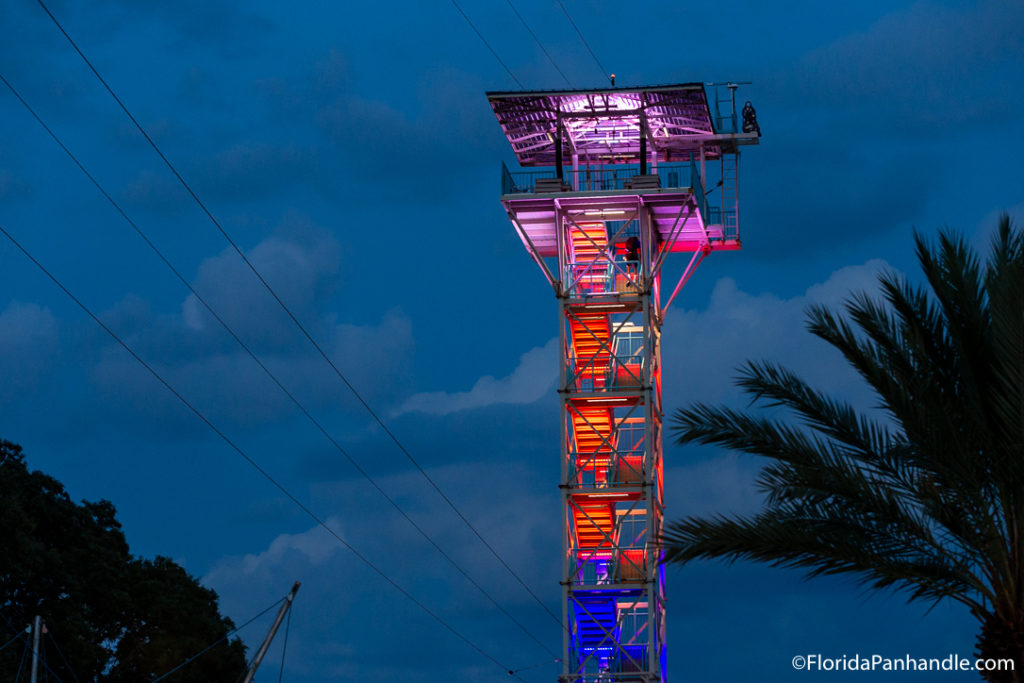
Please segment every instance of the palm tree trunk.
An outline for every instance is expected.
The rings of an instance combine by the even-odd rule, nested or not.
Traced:
[[[980,615],[982,626],[976,642],[978,658],[984,660],[1012,659],[1014,663],[1013,671],[983,671],[979,672],[984,680],[990,683],[1024,683],[1024,615],[1017,611],[1010,611],[1010,617],[991,612]]]

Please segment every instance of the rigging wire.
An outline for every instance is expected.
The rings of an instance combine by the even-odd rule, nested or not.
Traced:
[[[240,456],[319,526],[325,530],[369,568],[443,627],[481,655],[505,671],[511,670],[454,627],[410,593],[334,530],[261,466],[176,389],[108,326],[83,302],[77,297],[0,224],[0,231],[9,241],[134,359],[141,365],[176,398]]]
[[[14,679],[14,683],[18,681],[28,652],[31,652],[38,657],[38,662],[43,665],[47,679],[51,673],[59,683],[63,683],[55,671],[50,667],[42,653],[45,643],[44,639],[40,641],[40,647],[38,651],[33,648],[32,641],[26,634],[26,632],[19,632],[16,636],[6,643],[3,648],[10,644],[16,639],[21,638],[25,640],[25,647],[23,651],[18,670]],[[13,629],[13,625],[5,615],[4,618],[5,622]],[[27,630],[31,630],[31,625]]]
[[[52,630],[48,626],[46,633],[49,637],[54,648],[57,652],[60,658],[76,683],[80,683],[78,678],[66,657],[64,655],[57,643],[53,635]]]
[[[284,636],[279,674],[279,683],[282,683],[285,660],[290,629],[290,625],[292,610],[292,608],[289,608],[286,618],[286,627]]]
[[[531,28],[516,8],[511,0],[506,0],[506,2],[534,40],[543,53],[554,68],[571,88],[575,87],[570,80],[558,65]]]
[[[463,17],[472,29],[516,84],[521,88],[525,88],[521,81],[519,80],[486,39],[464,11],[455,0],[450,0],[454,6]]]
[[[42,0],[36,0],[92,72],[162,160],[176,178],[245,264],[339,378],[393,442],[451,509],[507,571],[556,623],[565,628],[561,621],[485,538],[430,476],[341,371],[260,272],[253,264],[163,152],[74,41]],[[456,2],[451,0],[458,10],[466,16]],[[524,86],[512,75],[519,85]]]
[[[156,683],[176,672],[226,640],[282,603],[286,598],[282,597],[247,621],[231,630],[217,640],[190,657],[168,672],[154,679],[150,683]]]
[[[45,665],[46,661],[45,650],[45,639],[41,638],[39,642],[39,648],[37,653],[39,661]],[[45,676],[47,683],[49,680],[49,667],[46,667]],[[60,683],[59,678],[58,679],[58,683]]]
[[[38,123],[115,209],[134,231],[244,351],[330,443],[413,528],[428,541],[433,548],[450,564],[498,610],[539,646],[553,656],[553,651],[505,608],[423,529],[399,503],[381,487],[378,483],[340,443],[329,432],[251,349],[169,260],[142,229],[133,221],[119,204],[88,170],[5,77],[0,72],[0,80],[20,102]]]
[[[603,66],[588,42],[585,38],[577,25],[569,13],[562,0],[557,0],[557,1],[563,12],[597,65],[602,74],[602,79],[608,78],[610,74]]]
[[[23,637],[23,633],[19,632],[9,640],[0,647],[0,651],[3,651],[7,647],[17,640]]]
[[[30,641],[26,637],[25,641],[25,645],[14,680],[17,683],[20,679],[20,677],[28,651],[32,649]]]

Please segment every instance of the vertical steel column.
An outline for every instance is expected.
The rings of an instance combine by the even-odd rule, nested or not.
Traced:
[[[647,175],[647,134],[646,116],[642,112],[639,117],[639,142],[640,146],[639,153],[639,157],[640,175]]]
[[[740,223],[739,208],[740,190],[739,186],[740,180],[740,153],[737,149],[734,156],[735,160],[734,165],[734,175],[735,179],[734,198],[735,223],[737,234],[738,236]]]
[[[39,654],[40,644],[40,635],[42,623],[41,616],[37,615],[34,618],[32,629],[33,634],[32,647],[33,648],[30,672],[30,683],[37,683],[38,675]]]
[[[560,348],[559,352],[560,364],[558,392],[561,400],[561,443],[560,447],[561,465],[560,491],[562,522],[561,601],[562,623],[562,675],[559,680],[567,680],[570,673],[571,659],[568,655],[572,635],[569,617],[569,600],[571,584],[570,564],[572,522],[570,512],[570,499],[571,493],[569,475],[571,469],[569,459],[572,455],[572,430],[569,419],[569,372],[571,334],[567,333],[569,309],[568,302],[571,273],[567,246],[570,242],[566,233],[566,224],[560,204],[557,199],[553,201],[555,209],[556,241],[558,253],[559,282],[557,287],[558,303]]]
[[[660,337],[655,292],[659,291],[658,282],[661,273],[652,271],[658,257],[654,226],[648,209],[641,203],[638,209],[642,245],[645,245],[643,261],[644,277],[644,293],[641,299],[641,311],[644,333],[643,365],[644,438],[648,454],[642,485],[642,494],[646,505],[644,551],[644,591],[647,603],[647,623],[645,627],[647,634],[647,681],[661,680],[660,655],[663,646],[659,625],[662,620],[662,604],[659,598],[658,569],[656,548],[659,530],[659,517],[658,474],[661,454],[660,431],[658,427],[659,406],[658,367]]]
[[[562,639],[563,674],[569,674],[571,658],[567,657],[572,637],[570,620],[569,601],[571,591],[574,560],[572,556],[574,545],[572,538],[573,523],[570,502],[572,494],[570,476],[574,463],[569,462],[573,455],[573,436],[569,395],[567,389],[567,381],[560,386],[561,404],[561,452],[562,456],[560,494],[562,523],[561,527],[562,547],[561,576]],[[566,299],[562,298],[559,303],[560,325],[564,329],[567,323],[568,308]],[[567,348],[563,347],[563,363],[568,363]]]
[[[559,180],[563,179],[563,128],[561,118],[558,118],[556,125],[555,143],[556,147],[555,153],[556,169],[556,175]]]

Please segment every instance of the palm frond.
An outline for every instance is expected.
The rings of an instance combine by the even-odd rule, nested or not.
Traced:
[[[668,524],[664,536],[666,562],[683,563],[697,559],[752,560],[807,570],[808,575],[851,574],[872,588],[898,588],[915,600],[957,599],[978,615],[988,614],[986,604],[1024,612],[1024,234],[1003,216],[987,258],[983,262],[966,241],[945,229],[934,243],[915,233],[915,247],[927,287],[915,285],[898,273],[879,274],[881,298],[853,292],[840,314],[820,305],[808,309],[807,330],[836,349],[875,394],[880,413],[871,417],[811,386],[794,373],[772,362],[748,362],[740,369],[736,384],[753,400],[747,411],[698,403],[677,411],[669,425],[678,442],[714,445],[768,459],[756,482],[764,498],[764,509],[754,516],[691,518]],[[769,419],[752,411],[757,407],[783,409],[783,416]]]

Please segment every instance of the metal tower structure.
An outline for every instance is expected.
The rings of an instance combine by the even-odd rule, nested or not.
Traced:
[[[667,309],[700,262],[712,251],[739,249],[739,147],[759,143],[760,132],[753,107],[747,102],[737,117],[735,84],[693,84],[587,90],[488,93],[488,99],[521,167],[532,169],[513,172],[502,164],[502,203],[522,242],[558,296],[560,348],[562,538],[563,683],[665,682],[665,608],[664,573],[657,541],[664,527],[660,329]],[[660,284],[664,262],[670,253],[689,253],[689,261],[667,298]]]

